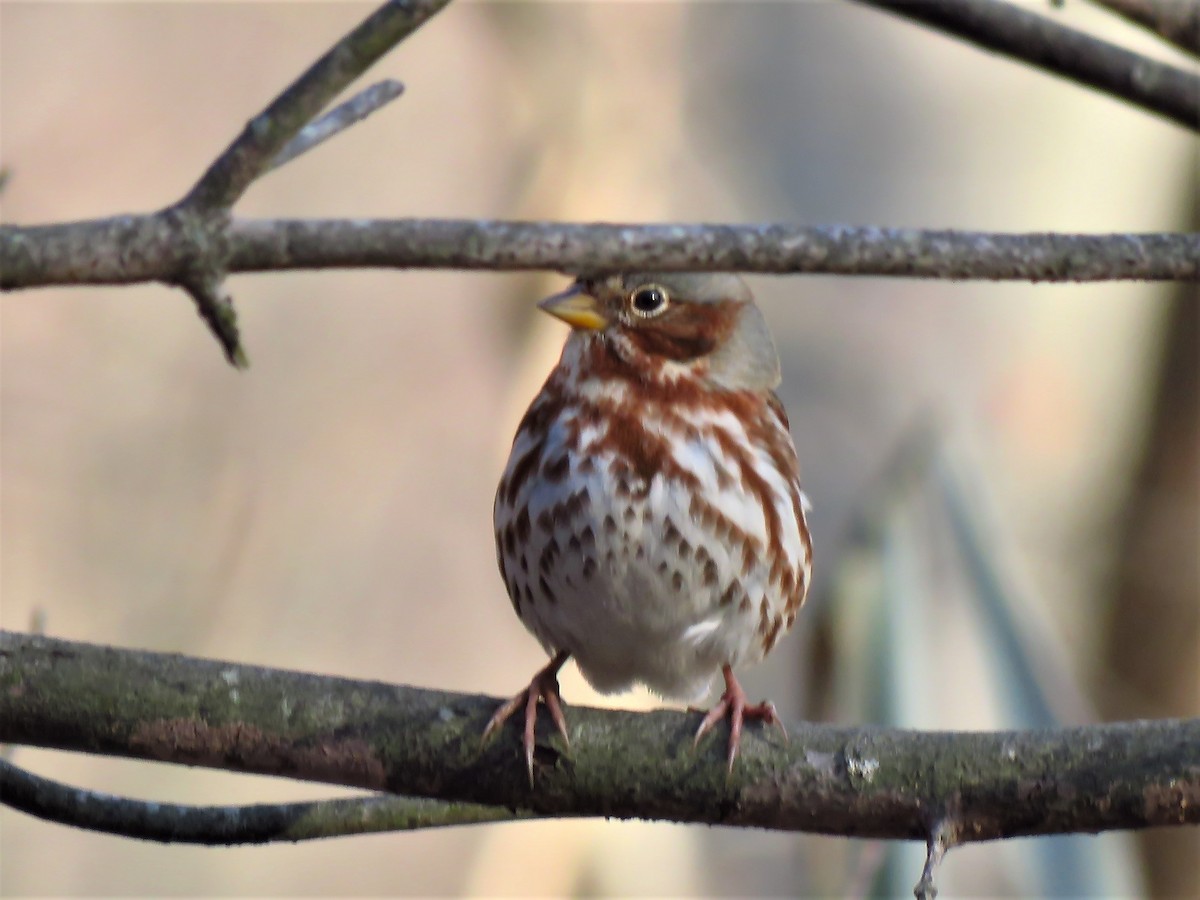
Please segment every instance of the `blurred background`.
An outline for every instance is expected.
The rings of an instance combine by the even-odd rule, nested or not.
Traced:
[[[358,271],[232,277],[251,369],[233,372],[183,294],[158,286],[27,291],[0,299],[0,625],[25,631],[38,616],[51,636],[505,696],[523,686],[544,656],[513,615],[494,565],[490,503],[517,419],[556,358],[565,328],[535,314],[533,302],[566,282],[549,275]],[[792,636],[743,680],[751,696],[771,696],[786,717],[967,730],[1199,713],[1198,300],[1194,286],[1115,284],[1074,286],[791,277],[750,279],[780,344],[786,402],[814,509],[817,587]],[[397,104],[256,184],[236,209],[243,216],[444,216],[636,221],[782,221],[1021,231],[1149,231],[1197,228],[1197,140],[1183,130],[1106,98],[866,8],[833,1],[789,4],[457,3],[438,16],[364,78],[398,77],[409,89]],[[361,4],[5,4],[0,7],[0,160],[11,172],[1,200],[4,222],[33,224],[152,209],[178,199],[254,113],[370,10]],[[0,893],[7,895],[569,894],[758,895],[909,893],[924,849],[792,835],[618,822],[526,823],[238,849],[164,847],[73,831],[0,808]],[[939,882],[946,894],[1200,894],[1200,841],[1194,830],[984,845],[951,852]],[[329,796],[325,787],[17,748],[15,762],[63,781],[130,796],[197,803],[242,803]],[[1152,39],[1079,1],[1046,14],[1179,63]],[[650,696],[595,697],[571,669],[562,682],[567,702],[649,707]]]

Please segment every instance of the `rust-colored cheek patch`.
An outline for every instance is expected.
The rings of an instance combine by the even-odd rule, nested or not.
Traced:
[[[311,777],[316,780],[366,788],[385,789],[385,767],[368,742],[358,738],[317,737],[300,741],[266,732],[255,726],[240,723],[212,726],[194,719],[169,719],[140,725],[131,737],[131,746],[148,758],[219,768],[234,768],[270,774],[291,774]]]

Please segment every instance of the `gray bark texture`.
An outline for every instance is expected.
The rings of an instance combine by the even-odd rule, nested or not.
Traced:
[[[605,816],[744,826],[849,836],[927,840],[936,830],[951,844],[1016,836],[1200,823],[1200,720],[1159,720],[1027,732],[925,733],[883,728],[792,724],[787,742],[776,731],[751,729],[732,775],[726,775],[722,735],[691,745],[699,716],[670,710],[634,713],[571,707],[566,711],[572,746],[565,748],[545,720],[539,730],[534,785],[528,782],[514,725],[485,745],[479,739],[498,699],[69,642],[3,631],[0,635],[0,741],[272,775],[556,816]]]

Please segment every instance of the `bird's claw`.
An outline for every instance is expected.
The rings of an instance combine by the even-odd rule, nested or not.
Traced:
[[[788,735],[773,703],[767,701],[757,704],[748,704],[746,694],[734,676],[730,667],[726,664],[723,668],[726,688],[719,701],[708,711],[696,732],[693,745],[697,747],[702,737],[724,718],[728,717],[730,721],[730,732],[727,759],[728,772],[732,773],[734,763],[739,752],[744,721],[749,719],[777,725],[787,742]]]
[[[485,727],[481,740],[486,741],[517,711],[524,708],[523,749],[531,786],[533,782],[535,735],[538,700],[544,702],[554,724],[568,747],[570,743],[557,680],[557,673],[568,658],[567,654],[561,652],[533,677],[528,686],[498,708]]]

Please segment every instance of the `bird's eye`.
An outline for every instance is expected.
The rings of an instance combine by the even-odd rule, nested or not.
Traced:
[[[651,317],[662,313],[666,308],[669,302],[669,298],[666,290],[657,284],[648,284],[637,288],[630,296],[630,303],[634,313],[643,317]]]

